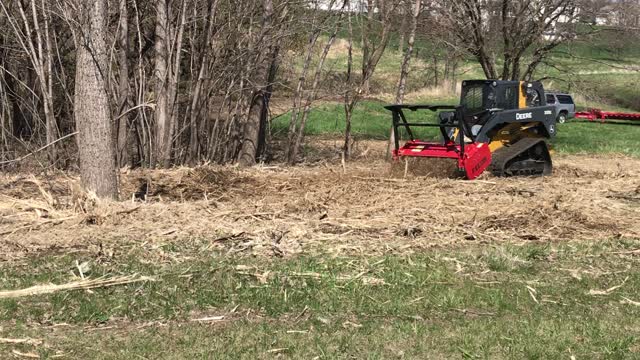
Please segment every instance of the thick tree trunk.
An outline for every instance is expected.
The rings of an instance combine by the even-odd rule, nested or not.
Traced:
[[[105,39],[106,31],[107,4],[106,0],[84,0],[79,8],[79,14],[81,30],[78,47],[76,70],[74,109],[76,124],[78,132],[78,144],[81,176],[83,188],[101,198],[117,199],[118,195],[115,148],[113,138],[113,129],[110,119],[109,101],[105,86],[105,77],[107,66],[107,47]]]

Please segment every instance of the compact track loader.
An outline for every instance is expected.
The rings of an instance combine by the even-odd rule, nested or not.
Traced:
[[[543,87],[540,82],[501,81],[493,80],[472,80],[462,82],[461,100],[459,106],[443,105],[392,105],[384,107],[393,113],[393,129],[395,141],[394,159],[409,157],[432,158],[448,158],[457,160],[458,168],[468,180],[473,180],[487,170],[498,176],[538,176],[551,174],[552,164],[549,149],[548,140],[556,135],[556,115],[554,106],[547,106]],[[412,127],[438,127],[443,141],[435,142],[416,140]],[[438,112],[437,123],[422,122],[408,121],[407,114],[420,110],[427,110]],[[400,143],[400,129],[404,129],[410,139],[401,147]]]

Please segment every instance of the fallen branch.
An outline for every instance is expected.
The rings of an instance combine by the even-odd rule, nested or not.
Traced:
[[[225,316],[209,316],[211,317],[206,317],[194,319],[191,319],[191,321],[198,322],[216,322],[221,321],[225,319]]]
[[[625,297],[623,297],[623,301],[622,299],[621,303],[626,304],[634,305],[636,306],[640,306],[640,302],[634,301],[629,299]]]
[[[115,212],[116,215],[129,214],[130,214],[140,209],[141,207],[142,206],[137,206],[132,208],[118,211]]]
[[[107,278],[103,277],[95,279],[90,279],[78,281],[57,285],[53,284],[33,286],[25,289],[15,290],[0,291],[0,299],[11,298],[15,298],[38,295],[56,293],[54,292],[69,290],[84,290],[107,287],[115,286],[147,281],[155,281],[153,278],[149,277],[134,275],[129,276]]]
[[[44,342],[41,340],[33,339],[29,338],[19,339],[4,338],[0,338],[0,343],[7,344],[23,344],[36,345],[40,345]]]
[[[588,293],[588,295],[594,295],[592,296],[601,295],[608,295],[612,293],[614,291],[622,287],[626,282],[629,278],[630,277],[626,277],[622,283],[620,285],[614,286],[608,289],[604,290],[599,290],[591,289]]]
[[[640,254],[640,249],[634,249],[636,250],[622,251],[615,252],[611,252],[608,254],[619,255],[629,255]]]
[[[20,357],[31,358],[35,359],[39,359],[41,357],[37,354],[33,353],[24,353],[17,350],[12,350],[12,353],[17,356]]]

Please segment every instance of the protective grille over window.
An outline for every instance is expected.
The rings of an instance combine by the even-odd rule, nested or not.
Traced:
[[[473,86],[468,88],[463,99],[462,104],[467,110],[479,110],[483,109],[483,85]]]
[[[500,109],[513,109],[517,108],[518,101],[517,92],[517,88],[513,87],[507,87],[499,98],[499,100],[496,104],[496,107]]]

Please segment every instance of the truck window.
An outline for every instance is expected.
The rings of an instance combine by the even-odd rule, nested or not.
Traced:
[[[547,104],[551,105],[556,103],[555,96],[550,94],[546,95],[546,100]]]
[[[559,95],[557,96],[559,103],[564,104],[574,104],[573,99],[570,97],[572,96],[564,95]]]

